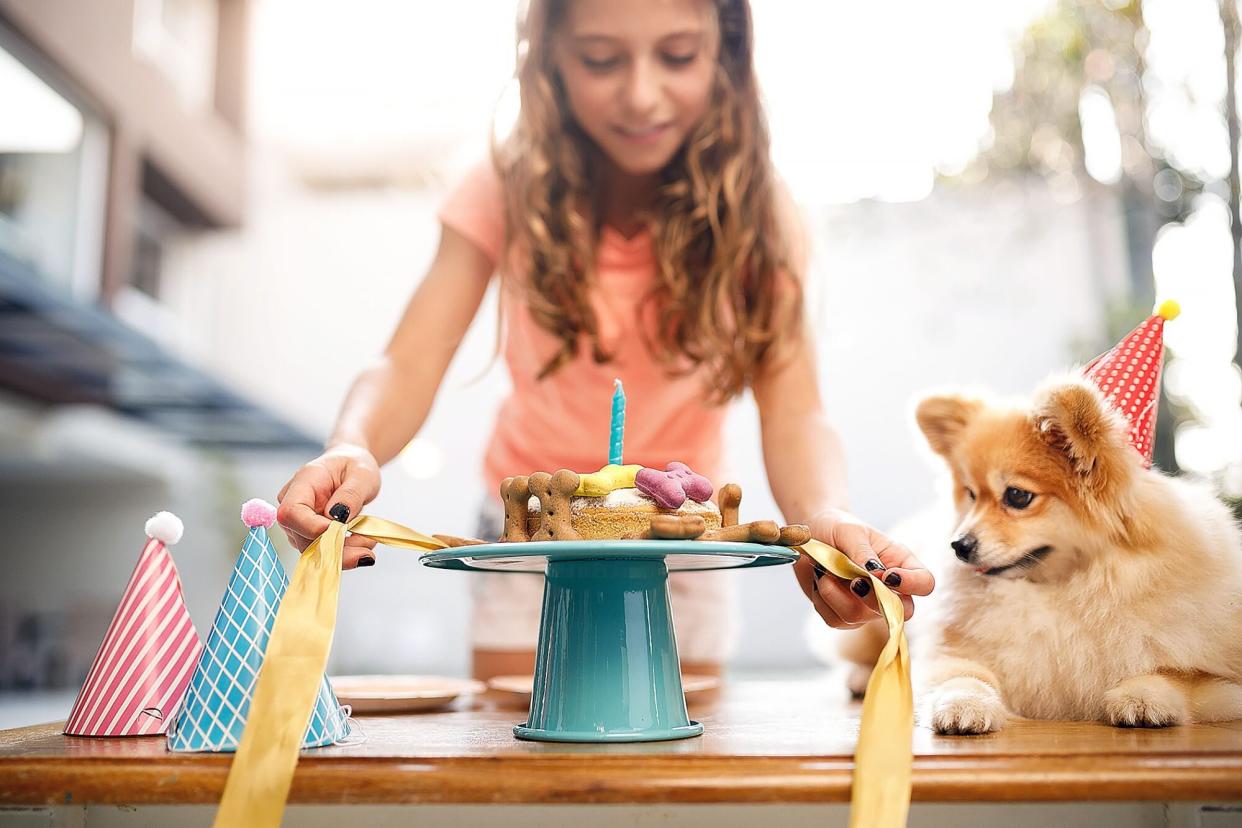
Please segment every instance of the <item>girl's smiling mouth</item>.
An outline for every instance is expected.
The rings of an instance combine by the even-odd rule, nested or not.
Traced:
[[[627,141],[640,144],[652,143],[662,138],[671,130],[672,126],[671,122],[667,122],[648,126],[641,127],[613,126],[613,131]]]

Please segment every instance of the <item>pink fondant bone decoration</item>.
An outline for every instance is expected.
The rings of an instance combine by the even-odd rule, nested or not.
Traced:
[[[706,477],[693,472],[685,463],[674,461],[668,464],[665,472],[643,467],[636,475],[635,486],[639,491],[655,500],[662,508],[673,509],[679,508],[688,498],[697,502],[706,502],[711,496],[714,489]]]

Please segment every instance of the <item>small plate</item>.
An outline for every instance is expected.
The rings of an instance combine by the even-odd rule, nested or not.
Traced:
[[[488,681],[487,685],[490,690],[509,695],[514,703],[520,702],[529,705],[533,687],[533,675],[506,675],[494,677]],[[699,675],[682,675],[683,691],[688,702],[695,700],[696,695],[718,688],[721,684],[721,679],[715,676]]]
[[[351,706],[353,713],[384,713],[428,710],[446,706],[462,695],[482,693],[487,687],[484,683],[469,679],[439,676],[417,675],[354,675],[331,677],[330,681],[340,703]]]

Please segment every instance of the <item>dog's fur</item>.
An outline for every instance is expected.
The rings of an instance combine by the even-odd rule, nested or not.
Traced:
[[[1125,423],[1089,382],[1075,378],[1049,382],[1028,407],[1007,408],[959,395],[924,398],[915,416],[931,447],[950,466],[959,523],[954,535],[961,550],[938,583],[939,611],[921,647],[922,717],[940,733],[969,734],[999,730],[1011,715],[1045,719],[1101,720],[1119,726],[1161,726],[1242,718],[1242,535],[1227,508],[1208,489],[1146,469],[1138,452],[1128,444]],[[1005,495],[1009,487],[1034,494],[1026,508],[1014,508],[1026,495]]]

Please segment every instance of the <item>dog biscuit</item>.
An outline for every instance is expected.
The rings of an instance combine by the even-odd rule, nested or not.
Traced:
[[[742,494],[741,487],[737,484],[731,483],[726,485],[719,491],[718,504],[722,517],[721,521],[722,527],[737,525]]]
[[[508,542],[523,542],[529,540],[527,526],[529,514],[529,501],[530,495],[529,478],[525,476],[506,477],[502,482],[500,492],[505,509],[505,530],[501,540]]]
[[[772,520],[761,520],[743,524],[735,524],[704,533],[697,539],[705,541],[722,541],[773,544],[780,538],[780,527]]]
[[[581,538],[572,527],[572,515],[571,498],[579,486],[580,476],[571,470],[562,469],[551,475],[545,472],[538,472],[529,476],[528,482],[530,493],[540,500],[540,526],[531,539],[537,541],[564,540],[577,540]]]
[[[704,518],[700,515],[667,515],[661,514],[652,516],[650,528],[647,535],[652,538],[676,540],[684,540],[697,538],[706,531],[706,524]]]
[[[808,542],[811,538],[811,533],[808,526],[801,524],[794,524],[781,527],[777,544],[784,546],[799,546]]]

